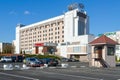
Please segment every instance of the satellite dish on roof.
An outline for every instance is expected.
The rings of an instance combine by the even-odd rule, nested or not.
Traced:
[[[85,9],[84,8],[84,5],[81,3],[72,3],[74,4],[70,4],[68,7],[69,12],[70,11],[75,9],[78,8],[81,10]]]
[[[84,5],[81,3],[78,4],[78,5],[80,9],[84,9]]]

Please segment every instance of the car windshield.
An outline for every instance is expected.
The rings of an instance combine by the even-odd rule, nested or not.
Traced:
[[[35,58],[30,58],[30,61],[39,61]]]
[[[12,58],[10,57],[3,57],[6,58]]]

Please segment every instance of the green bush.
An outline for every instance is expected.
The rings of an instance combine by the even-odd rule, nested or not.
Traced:
[[[30,57],[36,57],[38,55],[32,54],[25,54],[25,56],[24,54],[25,58]]]
[[[42,55],[38,54],[40,55],[32,54],[25,54],[25,58],[30,57],[36,57],[40,59],[47,58],[59,59],[60,61],[60,57],[53,55]]]

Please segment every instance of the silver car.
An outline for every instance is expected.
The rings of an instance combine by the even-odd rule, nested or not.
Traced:
[[[12,62],[12,58],[8,56],[4,56],[1,58],[1,62]]]
[[[28,66],[35,67],[39,67],[44,66],[44,63],[36,58],[32,57],[33,58],[26,58],[24,61],[24,63]]]

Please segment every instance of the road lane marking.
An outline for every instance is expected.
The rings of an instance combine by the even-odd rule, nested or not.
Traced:
[[[117,75],[117,74],[114,75],[109,73],[98,73],[98,76],[100,74],[100,75],[116,76],[119,77],[120,75]],[[79,71],[79,72],[89,73],[89,74],[96,74],[97,73],[87,72],[87,71]],[[78,72],[78,71],[77,71]]]
[[[22,78],[27,79],[34,80],[38,80],[40,79],[30,77],[18,75],[11,74],[0,72],[0,74],[1,74],[9,76]]]
[[[41,72],[49,74],[56,74],[64,76],[75,77],[87,79],[92,80],[102,80],[104,79],[90,77],[84,76],[71,75],[67,74],[55,73],[42,71]]]

